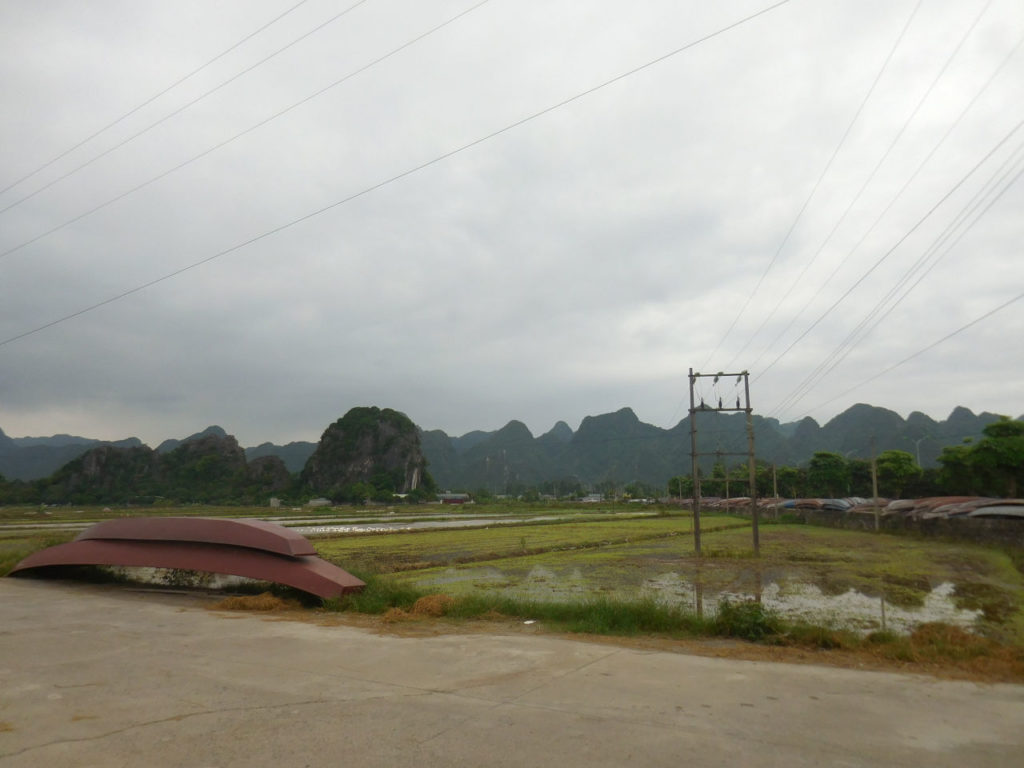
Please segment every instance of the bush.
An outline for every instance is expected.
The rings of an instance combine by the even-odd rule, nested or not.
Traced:
[[[752,641],[758,641],[768,636],[779,634],[782,628],[782,623],[779,617],[760,603],[752,600],[734,602],[725,597],[719,603],[717,616],[715,620],[715,629],[718,634],[729,637],[735,637]]]

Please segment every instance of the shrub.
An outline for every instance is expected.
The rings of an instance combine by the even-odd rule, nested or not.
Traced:
[[[760,603],[752,600],[734,601],[724,598],[719,603],[717,616],[715,620],[715,630],[719,635],[757,641],[771,635],[779,634],[782,627],[781,619],[773,612],[767,609]]]

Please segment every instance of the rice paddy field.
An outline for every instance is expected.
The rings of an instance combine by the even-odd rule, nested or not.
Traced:
[[[34,549],[71,538],[92,521],[129,514],[259,517],[292,526],[309,537],[322,557],[358,574],[379,577],[412,595],[446,595],[458,599],[500,599],[527,606],[647,603],[698,616],[714,616],[723,602],[754,602],[789,621],[858,633],[910,634],[923,625],[941,623],[1024,649],[1024,581],[1022,553],[973,545],[781,523],[761,523],[761,557],[753,556],[751,522],[741,516],[702,515],[702,555],[695,555],[691,515],[680,511],[626,505],[541,507],[522,504],[454,509],[437,507],[295,509],[215,508],[96,509],[0,510],[0,574]]]

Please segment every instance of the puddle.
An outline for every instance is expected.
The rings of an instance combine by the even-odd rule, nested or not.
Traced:
[[[562,519],[556,516],[543,516],[524,518],[487,518],[440,520],[408,522],[357,524],[334,524],[310,526],[290,526],[290,529],[302,535],[313,535],[402,531],[474,527],[548,521]]]
[[[442,587],[451,594],[496,590],[515,598],[540,601],[556,601],[602,597],[629,599],[638,597],[651,598],[665,605],[675,605],[705,616],[714,616],[720,599],[741,600],[757,599],[757,592],[735,589],[718,589],[696,583],[675,572],[667,572],[643,580],[639,587],[620,584],[602,586],[576,568],[560,572],[536,564],[527,572],[506,571],[492,566],[453,567],[413,581],[420,588]],[[882,629],[907,635],[922,623],[937,621],[971,630],[982,616],[982,611],[957,608],[954,601],[955,585],[950,582],[940,584],[924,597],[923,606],[910,608],[900,607],[851,589],[836,595],[827,594],[812,583],[784,579],[767,581],[760,591],[761,604],[787,619],[865,633]]]

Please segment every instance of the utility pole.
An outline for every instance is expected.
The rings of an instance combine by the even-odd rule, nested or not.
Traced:
[[[872,501],[874,510],[874,528],[876,532],[879,530],[879,518],[880,514],[878,502],[877,467],[875,444],[875,439],[872,434],[871,441],[871,457],[872,491],[873,497]]]
[[[695,552],[700,555],[700,505],[699,454],[697,446],[696,414],[700,411],[735,412],[745,412],[748,438],[748,451],[744,454],[714,452],[715,455],[746,455],[748,462],[748,474],[753,532],[753,545],[755,556],[759,556],[759,512],[757,504],[757,497],[753,423],[749,387],[749,372],[705,374],[695,373],[691,367],[689,371],[690,419],[692,468],[694,483],[694,530]],[[696,407],[694,389],[696,380],[703,377],[708,378],[713,377],[715,384],[722,378],[736,377],[736,384],[743,380],[745,403],[741,404],[741,398],[737,396],[735,407],[724,406],[722,397],[718,398],[717,407],[706,405],[702,399],[699,407]],[[726,482],[728,490],[728,472],[726,472]]]
[[[696,422],[695,415],[694,389],[695,375],[692,368],[689,369],[690,421],[693,491],[693,526],[695,553],[699,556],[701,552],[700,509],[700,503],[701,493],[698,463]]]
[[[779,498],[777,484],[777,477],[776,466],[773,462],[772,469],[773,499],[773,507],[774,513],[773,518],[777,521],[779,517],[779,513],[778,500]]]
[[[754,433],[749,390],[749,376],[745,371],[743,375],[745,391],[746,413],[746,420],[748,439],[748,466],[753,538],[753,545],[755,557],[759,557],[760,552],[759,539],[759,509],[757,503],[755,457],[754,446]]]

